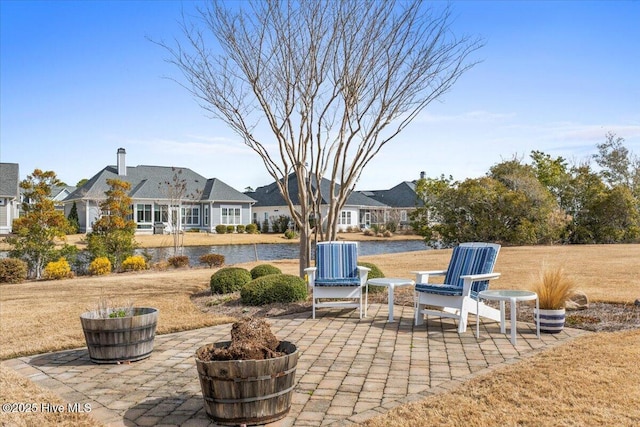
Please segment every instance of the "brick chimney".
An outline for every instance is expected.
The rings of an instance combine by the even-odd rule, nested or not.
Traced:
[[[124,148],[119,148],[117,151],[117,171],[119,176],[126,176],[126,161],[125,163],[126,152]]]

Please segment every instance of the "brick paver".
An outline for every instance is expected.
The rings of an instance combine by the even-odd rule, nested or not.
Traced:
[[[513,363],[548,347],[560,344],[586,332],[567,328],[559,334],[543,335],[537,340],[534,325],[518,324],[518,346],[511,345],[508,335],[500,334],[498,324],[493,322],[482,323],[480,339],[474,337],[475,325],[472,315],[467,333],[458,334],[455,322],[447,319],[430,319],[425,325],[413,327],[413,307],[395,307],[395,323],[387,323],[387,304],[369,306],[368,317],[360,321],[355,310],[321,310],[314,321],[307,312],[268,320],[278,339],[295,342],[300,352],[291,410],[285,419],[272,423],[272,427],[303,426],[341,426],[364,421],[400,405],[458,387],[473,376],[490,372],[498,366]],[[86,348],[8,360],[2,363],[43,387],[51,390],[69,403],[90,404],[92,416],[108,425],[144,426],[149,425],[214,426],[205,413],[194,358],[194,351],[203,344],[229,339],[230,324],[158,336],[151,357],[131,364],[111,365],[97,365],[90,362]]]

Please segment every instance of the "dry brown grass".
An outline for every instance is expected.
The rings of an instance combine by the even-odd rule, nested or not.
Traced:
[[[640,370],[635,366],[640,357],[640,331],[595,334],[581,338],[551,351],[544,352],[515,365],[503,367],[489,374],[474,378],[456,389],[415,403],[402,406],[364,423],[363,427],[395,427],[435,425],[440,426],[466,426],[475,427],[498,426],[637,426],[640,422]]]
[[[374,420],[372,426],[441,424],[466,424],[480,420],[475,425],[626,425],[638,420],[640,404],[640,375],[636,365],[640,355],[640,334],[636,331],[612,334],[601,333],[577,340],[568,346],[552,350],[513,366],[467,383],[457,390],[387,414],[383,421]],[[139,306],[159,307],[158,334],[228,322],[232,319],[200,312],[190,300],[190,296],[207,288],[212,269],[186,269],[161,272],[129,273],[55,281],[46,281],[0,286],[0,359],[85,346],[78,315],[94,306],[101,294],[132,301]],[[544,262],[560,264],[593,301],[632,302],[640,296],[640,245],[596,245],[589,246],[516,247],[502,249],[496,267],[503,277],[491,284],[493,288],[527,289],[532,277]],[[451,255],[450,249],[363,257],[363,261],[376,263],[388,277],[411,277],[410,271],[445,268]],[[29,382],[23,383],[4,367],[0,370],[1,392],[0,401],[46,401],[52,397]],[[298,261],[272,262],[286,273],[298,274]],[[69,417],[58,424],[84,426],[86,421]],[[14,425],[4,414],[0,414],[0,425]],[[42,426],[56,423],[42,420]],[[258,263],[243,264],[249,269]],[[17,394],[24,388],[26,395]],[[582,421],[572,422],[578,416]]]

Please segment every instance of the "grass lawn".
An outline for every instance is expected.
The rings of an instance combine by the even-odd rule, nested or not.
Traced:
[[[368,422],[367,426],[398,425],[515,425],[631,425],[640,423],[640,373],[636,366],[640,356],[640,329],[625,332],[592,334],[485,376],[476,378],[445,394],[398,408]],[[233,321],[227,317],[203,313],[189,300],[192,294],[208,288],[208,280],[213,270],[197,269],[118,274],[103,277],[86,277],[57,281],[44,281],[0,286],[0,359],[85,346],[78,315],[92,308],[101,295],[132,301],[138,306],[152,306],[160,309],[158,334],[190,329]],[[503,247],[495,269],[503,275],[491,288],[525,288],[543,263],[563,266],[592,301],[633,303],[640,295],[640,245],[595,245],[591,246]],[[444,250],[361,257],[363,261],[376,263],[388,277],[411,277],[410,271],[446,268],[451,251]],[[19,377],[6,368],[0,366],[0,402],[56,402],[56,396]],[[64,424],[77,426],[98,425],[90,417],[73,414],[37,414],[44,419],[28,418],[1,413],[0,425]],[[293,261],[271,262],[286,273],[297,274],[299,265]],[[241,265],[249,269],[257,263]]]

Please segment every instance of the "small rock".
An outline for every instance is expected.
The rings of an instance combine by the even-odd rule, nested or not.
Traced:
[[[573,310],[583,310],[589,308],[589,300],[587,296],[583,291],[577,291],[566,301],[565,306],[566,310],[572,311]]]
[[[638,299],[636,299],[634,303],[635,306],[640,306],[640,298]]]

